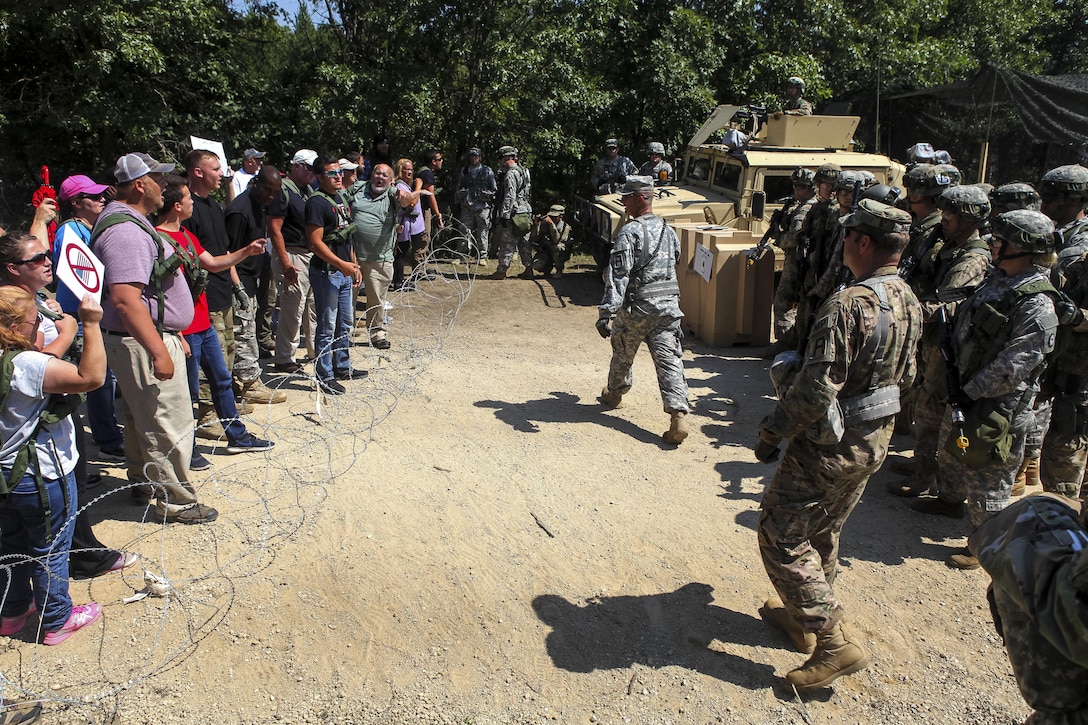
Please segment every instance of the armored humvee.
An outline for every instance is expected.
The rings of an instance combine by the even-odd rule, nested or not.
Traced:
[[[654,213],[671,221],[705,221],[709,224],[726,226],[749,234],[754,247],[762,236],[772,215],[792,194],[791,174],[799,165],[814,170],[826,163],[837,163],[841,168],[870,171],[881,184],[898,185],[905,167],[885,156],[852,151],[852,138],[861,118],[854,116],[784,116],[768,118],[750,137],[746,149],[736,149],[726,144],[709,142],[715,135],[730,124],[745,107],[719,105],[691,140],[677,169],[675,185],[658,185],[654,202]],[[628,220],[618,194],[596,196],[592,201],[574,197],[572,220],[582,229],[598,266],[607,262],[613,238]]]

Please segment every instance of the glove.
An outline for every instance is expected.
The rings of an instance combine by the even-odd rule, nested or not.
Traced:
[[[759,435],[759,439],[754,448],[755,457],[761,462],[766,463],[770,463],[775,461],[779,458],[780,452],[778,446],[781,440],[780,437],[761,427]]]
[[[239,309],[244,311],[249,309],[252,303],[251,299],[246,292],[243,286],[239,285],[235,285],[233,288],[233,293],[235,301]]]
[[[607,339],[610,337],[611,333],[610,325],[611,315],[607,313],[602,313],[602,314],[596,323],[597,330],[603,339]]]

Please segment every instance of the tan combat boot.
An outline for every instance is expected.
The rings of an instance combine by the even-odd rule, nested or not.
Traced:
[[[827,686],[840,676],[854,673],[868,666],[870,658],[860,646],[846,640],[840,626],[836,624],[830,631],[816,634],[816,650],[806,663],[799,668],[789,672],[786,677],[787,683],[795,687],[798,693],[808,692]]]
[[[671,413],[671,424],[669,430],[662,435],[663,440],[667,443],[678,445],[684,441],[688,435],[688,431],[685,412],[676,411]]]
[[[212,440],[220,440],[225,436],[225,432],[213,407],[200,404],[198,407],[196,436],[203,439]]]
[[[618,393],[612,392],[606,387],[604,387],[598,400],[610,408],[619,408],[622,404],[622,394]]]
[[[798,652],[810,655],[816,648],[816,637],[815,633],[804,631],[789,613],[781,599],[776,596],[771,596],[758,611],[763,620],[785,632],[789,636]]]
[[[286,402],[287,398],[286,392],[281,390],[273,390],[267,387],[259,378],[245,383],[235,380],[235,388],[237,396],[240,400],[257,405]]]

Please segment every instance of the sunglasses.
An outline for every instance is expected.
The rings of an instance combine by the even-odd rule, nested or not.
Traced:
[[[94,194],[82,193],[75,196],[74,199],[76,200],[83,199],[81,200],[100,201],[104,200],[104,193]]]
[[[331,178],[341,177],[343,174],[343,170],[328,170],[324,172],[326,177]]]
[[[15,261],[10,263],[17,265],[38,265],[43,263],[50,258],[50,252],[42,252],[27,259]]]

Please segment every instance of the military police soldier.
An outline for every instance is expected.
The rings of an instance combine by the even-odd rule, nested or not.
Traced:
[[[564,219],[565,207],[557,204],[551,206],[546,214],[534,221],[533,241],[540,250],[534,262],[534,268],[544,274],[559,279],[563,278],[564,268],[571,255],[571,229]],[[552,268],[556,271],[551,275]]]
[[[497,185],[494,173],[490,167],[483,164],[480,149],[472,146],[468,151],[468,165],[461,170],[458,186],[457,197],[460,209],[459,220],[465,229],[466,237],[463,251],[466,264],[486,264],[489,235],[491,226],[491,206],[497,191]]]
[[[941,422],[937,498],[920,499],[911,506],[919,512],[961,518],[965,512],[973,529],[1007,506],[1022,457],[1031,409],[1048,356],[1054,350],[1058,320],[1053,299],[1058,296],[1047,274],[1055,259],[1053,225],[1042,213],[1019,209],[1001,215],[994,224],[991,254],[996,270],[956,311],[951,343],[959,390],[949,389],[949,402]],[[978,560],[964,548],[947,559],[950,566],[965,569],[978,568]]]
[[[498,265],[496,271],[488,279],[504,280],[516,249],[525,268],[519,276],[526,279],[533,279],[532,252],[529,240],[531,229],[531,180],[529,171],[518,163],[518,149],[508,145],[499,148],[499,156],[504,169],[502,202],[498,212]]]
[[[773,413],[762,421],[755,456],[764,463],[777,459],[780,440],[788,439],[788,446],[762,502],[758,538],[762,559],[778,595],[768,600],[759,614],[788,633],[799,651],[813,654],[804,665],[788,673],[786,680],[801,693],[826,686],[835,679],[868,666],[868,657],[859,645],[846,639],[840,624],[844,610],[833,589],[838,571],[838,539],[842,526],[859,500],[869,477],[879,469],[887,453],[901,389],[909,385],[915,373],[915,348],[921,332],[921,308],[912,290],[896,273],[899,254],[907,242],[910,217],[906,212],[872,200],[862,200],[854,213],[845,218],[844,262],[858,281],[832,294],[819,308],[816,324],[805,350],[803,366],[783,394]]]
[[[673,167],[667,162],[664,159],[665,150],[663,144],[659,142],[651,142],[648,147],[649,160],[645,162],[639,171],[640,175],[653,177],[656,184],[666,184],[675,182]]]
[[[605,155],[597,163],[591,178],[591,186],[595,194],[601,195],[615,193],[623,184],[627,176],[636,174],[639,170],[628,157],[620,155],[618,139],[611,138],[605,141]]]
[[[605,293],[599,308],[598,332],[605,338],[611,337],[613,352],[606,385],[600,396],[601,402],[610,407],[618,407],[633,383],[632,364],[639,346],[645,341],[654,363],[665,411],[670,415],[670,428],[662,436],[667,443],[679,444],[689,435],[685,418],[689,412],[688,387],[683,372],[679,296],[676,268],[680,258],[680,245],[675,233],[662,218],[652,214],[654,186],[652,177],[628,176],[620,191],[621,200],[631,221],[622,227],[613,245],[609,264],[605,271]]]
[[[1069,725],[1088,722],[1088,572],[1088,529],[1081,503],[1049,495],[1029,496],[981,525],[969,538],[970,547],[992,579],[987,595],[998,634],[1002,636],[1020,692],[1035,712],[1025,721],[1025,725]]]

